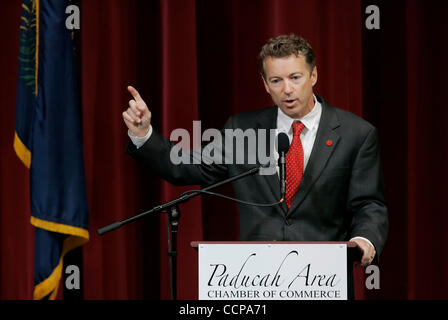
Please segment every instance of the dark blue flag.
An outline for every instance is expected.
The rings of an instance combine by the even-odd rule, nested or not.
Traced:
[[[82,145],[81,112],[73,44],[72,31],[66,28],[65,21],[68,16],[65,12],[70,0],[23,0],[21,23],[17,104],[16,109],[16,130],[14,140],[14,148],[18,156],[30,170],[31,202],[31,223],[36,227],[35,240],[34,299],[55,299],[62,275],[63,257],[69,251],[88,241],[88,209]]]

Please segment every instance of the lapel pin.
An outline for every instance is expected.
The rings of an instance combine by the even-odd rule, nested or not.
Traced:
[[[331,146],[333,143],[333,141],[331,140],[327,140],[326,143],[327,146]]]

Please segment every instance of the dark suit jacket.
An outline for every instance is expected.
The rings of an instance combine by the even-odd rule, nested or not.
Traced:
[[[346,241],[355,236],[365,237],[373,243],[378,254],[383,248],[388,230],[388,212],[385,204],[377,129],[361,118],[349,112],[331,106],[320,97],[315,95],[322,105],[322,114],[315,142],[300,185],[292,206],[288,212],[285,204],[272,207],[258,207],[239,205],[240,223],[240,240],[263,241],[281,240],[286,241]],[[170,149],[173,144],[154,130],[151,137],[139,150],[130,141],[127,150],[130,154],[144,163],[166,180],[176,185],[197,184],[207,185],[245,171],[250,165],[209,165],[203,164],[191,165],[174,165],[170,160]],[[260,175],[256,174],[232,183],[237,197],[247,201],[259,203],[275,203],[280,197],[280,186],[277,174],[271,175]],[[231,117],[226,123],[225,128],[258,129],[275,129],[277,117],[278,107],[273,107],[241,113]],[[332,141],[332,145],[326,145],[328,140]]]

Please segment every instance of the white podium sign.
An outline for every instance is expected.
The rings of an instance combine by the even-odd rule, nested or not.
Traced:
[[[347,300],[347,244],[248,244],[199,244],[199,300]]]

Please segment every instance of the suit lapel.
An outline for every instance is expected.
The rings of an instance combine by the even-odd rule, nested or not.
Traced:
[[[289,215],[298,208],[325,167],[328,161],[339,141],[340,137],[334,130],[339,124],[337,117],[333,110],[323,99],[319,97],[322,105],[322,113],[316,137],[309,160],[297,192],[292,205],[288,213]],[[331,145],[327,145],[327,141],[331,141]]]

